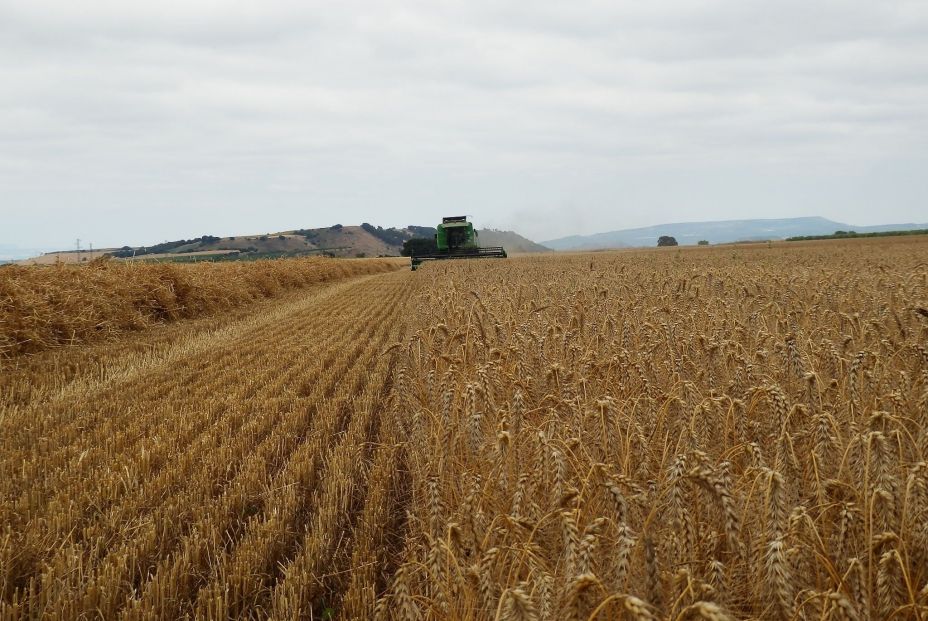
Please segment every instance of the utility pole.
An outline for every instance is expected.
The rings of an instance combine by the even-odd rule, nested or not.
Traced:
[[[76,249],[79,254],[81,251],[81,242],[80,238],[77,238],[76,243]]]

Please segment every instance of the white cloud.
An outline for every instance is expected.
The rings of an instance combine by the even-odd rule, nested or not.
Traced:
[[[702,2],[378,2],[8,2],[0,6],[0,199],[0,242],[63,243],[78,235],[104,244],[149,242],[156,239],[366,221],[387,224],[429,224],[448,211],[472,213],[479,223],[515,229],[539,238],[684,219],[813,214],[864,224],[878,220],[924,220],[926,183],[916,172],[928,164],[928,6],[920,2],[706,0]]]

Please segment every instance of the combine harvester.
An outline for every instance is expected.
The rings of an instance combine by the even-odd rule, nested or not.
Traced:
[[[453,217],[444,217],[438,226],[435,236],[437,251],[433,253],[416,255],[411,256],[411,270],[415,270],[424,261],[454,259],[499,258],[507,258],[507,253],[503,247],[479,247],[477,239],[478,235],[471,223],[467,221],[466,216],[457,216]]]

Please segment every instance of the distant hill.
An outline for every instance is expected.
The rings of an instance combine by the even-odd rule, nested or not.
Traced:
[[[505,248],[508,253],[537,253],[552,252],[552,249],[532,241],[512,231],[503,231],[492,229],[478,229],[478,238],[481,246],[501,246]]]
[[[435,227],[410,226],[403,228],[385,228],[367,223],[357,226],[337,224],[329,227],[291,230],[271,233],[221,237],[206,235],[197,238],[176,240],[144,246],[94,250],[95,253],[67,251],[46,253],[19,262],[26,264],[38,264],[63,262],[86,262],[106,252],[117,259],[142,258],[148,260],[188,261],[210,259],[252,259],[270,257],[321,255],[344,257],[356,257],[399,256],[405,241],[414,237],[432,237],[435,233]],[[481,246],[504,246],[508,252],[549,252],[551,251],[511,231],[478,230]]]
[[[186,256],[199,258],[206,253],[239,259],[288,256],[324,255],[343,257],[357,257],[398,256],[404,240],[412,237],[412,233],[403,229],[385,229],[365,223],[360,226],[338,224],[328,227],[226,237],[205,236],[189,240],[181,240],[154,245],[149,247],[123,248],[113,254],[118,258],[137,257],[182,259]]]
[[[344,257],[367,256],[399,256],[404,242],[412,237],[433,236],[435,228],[412,226],[401,228],[385,228],[366,223],[359,226],[341,225],[310,229],[301,229],[261,235],[252,235],[229,238],[202,238],[170,250],[174,254],[225,250],[236,251],[241,255],[236,258],[246,258],[251,255],[295,256],[309,254],[325,254]],[[511,231],[484,230],[478,230],[481,245],[492,246],[501,245],[511,252],[544,252],[549,250]]]
[[[654,226],[620,230],[583,236],[571,236],[540,242],[545,246],[557,250],[586,250],[611,248],[656,246],[657,240],[662,235],[673,236],[682,245],[694,245],[702,239],[714,244],[741,241],[774,240],[797,236],[832,234],[836,231],[877,232],[928,228],[928,224],[909,223],[868,226],[856,226],[819,217],[799,217],[801,218],[733,220],[661,224]]]
[[[477,229],[478,241],[481,246],[504,247],[508,253],[537,253],[552,252],[553,250],[526,238],[512,231],[506,231],[494,229]],[[432,238],[436,232],[436,227],[410,226],[403,230],[413,233],[416,238]]]

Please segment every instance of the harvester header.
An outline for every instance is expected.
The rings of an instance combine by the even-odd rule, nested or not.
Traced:
[[[422,262],[434,260],[488,258],[507,258],[507,253],[503,247],[480,247],[478,243],[478,233],[468,221],[466,216],[451,216],[442,218],[442,223],[437,226],[435,237],[436,252],[411,256],[411,267],[414,271]]]

